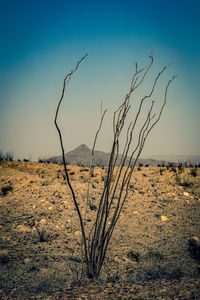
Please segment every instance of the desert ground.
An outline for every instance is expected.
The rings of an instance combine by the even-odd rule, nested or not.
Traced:
[[[95,281],[89,281],[81,270],[81,257],[80,250],[81,236],[79,223],[70,192],[63,176],[63,167],[59,165],[28,162],[12,162],[0,161],[0,295],[0,299],[199,299],[200,295],[199,289],[200,261],[199,255],[200,239],[200,169],[188,168],[144,167],[136,168],[131,179],[128,197],[110,243],[104,265],[99,279]],[[84,210],[87,187],[88,168],[75,166],[67,166],[71,181],[76,194],[80,209]],[[105,168],[95,167],[91,183],[90,193],[94,204],[98,206],[98,200],[104,184]],[[87,227],[91,226],[97,211],[88,209],[87,214]]]

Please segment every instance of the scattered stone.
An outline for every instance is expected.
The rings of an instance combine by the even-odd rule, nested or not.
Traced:
[[[81,236],[81,232],[80,231],[76,231],[75,234],[75,236]]]
[[[198,236],[193,236],[192,239],[195,240],[195,241],[200,243],[200,240]]]
[[[113,258],[115,259],[113,260],[119,264],[123,263],[122,262],[118,256],[116,256]]]
[[[25,264],[29,264],[31,261],[31,259],[30,258],[26,258],[23,260]]]
[[[31,229],[29,227],[22,225],[18,225],[16,228],[17,231],[22,232],[31,232]]]
[[[162,215],[161,218],[162,221],[164,222],[168,220],[168,218],[167,217]]]
[[[4,250],[0,250],[0,256],[3,255],[1,256],[5,255],[8,255],[8,250],[2,249]]]
[[[112,287],[112,283],[107,283],[107,287]]]
[[[40,268],[40,272],[43,273],[47,273],[49,271],[48,268]]]
[[[188,192],[184,192],[183,194],[186,198],[187,197],[190,195]]]
[[[40,220],[39,223],[39,224],[44,225],[46,224],[46,218],[45,220],[44,218]]]
[[[1,236],[1,239],[5,241],[10,241],[12,239],[10,237],[6,236]]]
[[[51,206],[47,209],[52,210],[53,208]]]
[[[133,211],[133,215],[139,215],[138,211]]]

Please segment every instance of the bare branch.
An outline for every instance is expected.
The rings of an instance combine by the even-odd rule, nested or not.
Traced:
[[[60,107],[61,104],[64,96],[66,84],[68,84],[70,80],[73,73],[77,70],[80,63],[84,60],[87,55],[87,54],[81,58],[76,65],[75,69],[73,70],[68,74],[67,75],[64,80],[63,85],[61,97],[58,103],[56,111],[55,118],[54,122],[59,135],[60,142],[62,154],[62,156],[64,168],[65,173],[68,186],[69,186],[72,195],[73,201],[75,206],[79,217],[80,225],[82,233],[83,241],[84,241],[85,257],[87,265],[88,265],[88,257],[87,250],[86,239],[83,221],[82,218],[76,199],[75,193],[71,184],[66,166],[66,162],[65,157],[64,148],[61,131],[57,123],[57,119]]]

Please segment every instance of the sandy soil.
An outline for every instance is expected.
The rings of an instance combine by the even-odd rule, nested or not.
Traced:
[[[0,299],[199,299],[199,283],[200,267],[198,251],[196,257],[188,246],[191,238],[199,244],[200,226],[200,168],[195,177],[191,175],[191,169],[187,168],[177,175],[171,169],[152,167],[136,169],[131,182],[129,195],[114,233],[100,278],[96,282],[91,282],[81,273],[80,254],[80,240],[81,236],[78,219],[72,201],[69,189],[63,178],[62,166],[27,162],[0,162]],[[80,209],[84,210],[88,171],[80,167],[68,166],[70,177],[78,199]],[[104,182],[105,169],[95,168],[91,188],[91,195],[94,204],[98,205],[98,201]],[[90,227],[95,216],[95,210],[87,210],[87,226]]]

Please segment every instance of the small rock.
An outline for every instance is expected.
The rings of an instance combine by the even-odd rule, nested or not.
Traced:
[[[10,237],[6,236],[1,236],[2,240],[6,241],[10,241],[12,239]]]
[[[116,256],[115,258],[114,256],[114,261],[120,264],[123,262],[119,259],[120,258]]]
[[[22,232],[29,232],[32,230],[28,227],[23,225],[18,225],[16,228],[17,231]]]
[[[187,197],[190,195],[188,192],[184,192],[183,194],[186,198]]]
[[[31,259],[30,258],[26,258],[23,260],[25,264],[29,264],[31,261]]]
[[[107,283],[107,287],[112,287],[112,283]]]
[[[80,231],[76,231],[75,234],[77,236],[81,236],[81,232]]]
[[[191,238],[197,242],[200,242],[200,240],[198,236],[194,236]]]
[[[46,218],[45,220],[44,218],[39,221],[39,222],[41,225],[45,225],[46,223]]]
[[[162,221],[164,222],[168,220],[168,218],[167,217],[162,215],[161,218]]]
[[[0,256],[3,255],[8,255],[8,250],[2,249],[4,250],[0,250]]]
[[[52,210],[52,207],[51,206],[47,209]]]
[[[48,272],[48,268],[40,268],[40,272],[43,273],[47,273]]]

